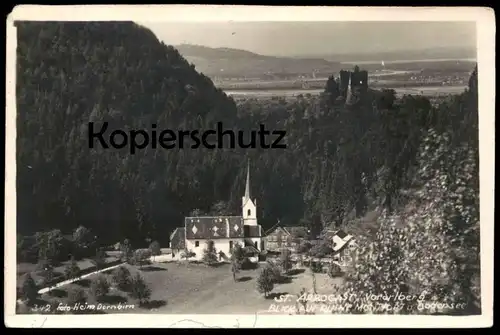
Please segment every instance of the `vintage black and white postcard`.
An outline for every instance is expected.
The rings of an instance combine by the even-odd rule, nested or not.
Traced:
[[[485,8],[188,6],[18,6],[7,18],[5,245],[5,319],[8,327],[149,327],[223,328],[312,327],[490,327],[493,322],[493,248],[495,20],[493,9]]]

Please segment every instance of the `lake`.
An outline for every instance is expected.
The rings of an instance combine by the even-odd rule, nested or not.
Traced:
[[[301,94],[304,95],[309,94],[314,95],[318,95],[325,90],[323,89],[275,89],[265,90],[259,89],[261,90],[223,90],[227,95],[237,97],[253,97],[257,98],[276,97],[293,97]],[[417,95],[429,95],[431,96],[453,94],[460,94],[465,90],[466,86],[440,86],[418,87],[407,87],[394,89],[398,95],[410,94]]]
[[[448,62],[452,61],[461,62],[476,62],[477,60],[473,58],[461,59],[448,58],[444,58],[442,59],[431,59],[409,60],[397,60],[387,61],[380,59],[382,60],[360,61],[343,61],[340,63],[345,64],[353,65],[374,64],[381,64],[383,60],[385,64],[402,64],[409,63],[432,62]]]

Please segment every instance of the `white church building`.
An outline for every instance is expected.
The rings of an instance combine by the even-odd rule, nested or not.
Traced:
[[[258,224],[257,215],[256,199],[251,199],[250,186],[250,170],[248,165],[247,170],[245,193],[242,199],[242,216],[207,216],[185,217],[184,227],[177,228],[170,236],[170,247],[172,251],[178,253],[186,250],[196,253],[192,260],[202,260],[205,249],[209,240],[213,241],[217,254],[221,254],[226,260],[230,257],[232,249],[237,243],[244,247],[255,254],[265,249],[263,237],[262,227]]]

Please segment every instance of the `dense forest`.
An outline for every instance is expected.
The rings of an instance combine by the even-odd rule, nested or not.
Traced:
[[[461,177],[471,195],[467,200],[477,207],[478,187],[477,69],[472,72],[468,90],[434,107],[425,97],[406,96],[398,100],[392,90],[354,92],[349,102],[342,99],[339,83],[331,76],[321,97],[306,96],[295,99],[250,100],[237,104],[183,58],[176,49],[159,42],[152,32],[131,22],[94,22],[78,23],[18,22],[17,99],[17,232],[26,235],[55,228],[69,234],[81,225],[87,227],[109,244],[126,238],[139,242],[151,238],[166,244],[170,232],[183,223],[183,217],[193,212],[231,214],[239,214],[247,160],[251,163],[252,195],[258,199],[259,219],[266,229],[279,221],[287,225],[305,224],[317,231],[327,225],[343,226],[350,217],[360,217],[377,205],[394,214],[407,203],[407,196],[435,177],[429,170],[442,172],[450,185]],[[271,129],[286,129],[287,149],[144,149],[131,156],[127,149],[117,150],[89,149],[87,122],[107,122],[115,129],[149,129],[154,122],[159,128],[182,129],[213,129],[217,122],[223,122],[225,127],[240,130],[258,129],[260,123]],[[472,159],[469,169],[459,169],[468,158]],[[428,164],[427,174],[421,174],[423,162]],[[422,156],[422,147],[435,154]]]

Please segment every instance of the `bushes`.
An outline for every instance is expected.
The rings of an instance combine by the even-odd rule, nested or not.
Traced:
[[[37,299],[38,295],[38,288],[35,282],[30,274],[26,274],[23,280],[23,283],[20,291],[20,295],[22,299],[27,301],[29,305],[30,304],[31,304]]]
[[[474,277],[479,275],[479,221],[477,179],[478,178],[477,163],[474,157],[476,149],[467,142],[455,144],[451,141],[452,135],[440,134],[431,130],[423,141],[419,159],[420,165],[416,174],[415,188],[412,192],[412,201],[402,209],[393,214],[386,213],[378,219],[378,232],[373,236],[360,236],[355,263],[349,272],[344,289],[346,293],[382,293],[393,294],[400,292],[419,295],[424,291],[428,294],[423,300],[429,300],[434,296],[443,304],[455,304],[465,302],[472,306],[472,302],[478,298],[474,293]],[[408,302],[408,308],[399,312],[402,314],[412,313]],[[420,310],[419,314],[439,312],[430,310]],[[466,313],[475,314],[479,312],[472,309]],[[445,314],[450,311],[438,311]]]
[[[204,263],[210,266],[212,266],[219,262],[218,261],[217,252],[213,241],[209,240],[205,249],[204,250],[203,259],[202,259]]]
[[[342,270],[340,266],[337,264],[333,262],[329,264],[328,270],[328,274],[330,278],[334,278],[339,276],[342,274]]]
[[[126,267],[122,266],[114,270],[112,277],[114,282],[119,289],[123,291],[130,291],[131,281],[131,276],[130,272]]]
[[[148,249],[138,249],[133,253],[133,257],[128,262],[134,265],[139,265],[139,267],[141,267],[145,264],[149,264],[151,255],[151,251]]]
[[[266,298],[267,298],[269,292],[271,292],[274,286],[274,282],[275,275],[274,275],[271,267],[267,266],[261,270],[257,279],[257,288],[260,293],[263,293]]]
[[[135,277],[132,278],[130,296],[138,301],[140,305],[142,305],[148,302],[150,298],[151,294],[151,290],[147,285],[144,280],[140,275],[138,272]]]
[[[322,273],[323,271],[323,266],[321,262],[315,262],[311,261],[310,266],[311,271],[314,273]]]
[[[110,287],[108,282],[104,276],[103,275],[99,275],[92,283],[90,289],[92,296],[98,301],[99,301],[105,296],[109,293],[109,289]]]
[[[75,278],[79,275],[81,270],[78,265],[75,259],[74,260],[73,256],[69,264],[65,267],[64,271],[64,275],[65,279],[69,280],[70,279]]]
[[[281,252],[280,259],[280,261],[281,267],[285,274],[287,274],[290,269],[292,268],[291,253],[287,248],[283,248]]]
[[[101,248],[100,248],[96,250],[96,253],[92,260],[92,262],[96,267],[98,270],[104,268],[104,267],[106,264],[106,255],[105,251]]]
[[[83,314],[86,312],[79,309],[73,309],[72,307],[78,304],[84,305],[87,301],[87,297],[84,291],[80,288],[74,288],[68,292],[68,299],[67,301],[69,306],[71,306],[71,312],[75,314]]]
[[[267,269],[268,269],[270,275],[273,282],[274,283],[282,283],[285,279],[282,272],[282,268],[280,264],[278,262],[274,262],[270,260],[269,259],[265,267]]]
[[[41,269],[40,273],[42,277],[42,280],[41,285],[47,286],[51,285],[55,278],[55,275],[54,270],[51,264],[47,263],[41,266],[45,266]]]
[[[154,241],[150,244],[149,249],[151,252],[152,257],[153,256],[156,256],[161,255],[161,249],[160,245],[158,241]]]
[[[196,255],[197,254],[190,250],[185,249],[187,250],[184,250],[181,254],[181,258],[184,259],[189,260],[191,258],[195,257]]]

